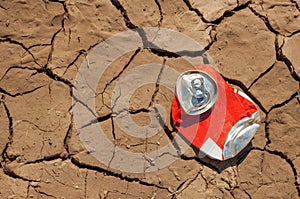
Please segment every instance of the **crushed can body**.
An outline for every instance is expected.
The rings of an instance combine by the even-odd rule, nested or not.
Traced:
[[[194,69],[195,72],[187,71],[178,77],[176,88],[176,94],[172,103],[172,110],[171,114],[174,125],[178,132],[182,134],[188,142],[198,149],[201,153],[218,160],[225,160],[236,156],[241,150],[247,146],[252,139],[259,126],[259,112],[257,107],[253,101],[243,92],[228,85],[212,65],[202,65]]]

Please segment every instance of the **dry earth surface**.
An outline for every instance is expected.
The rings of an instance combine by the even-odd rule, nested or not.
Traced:
[[[211,1],[187,0],[2,0],[0,4],[0,136],[0,198],[153,198],[300,198],[300,94],[300,0],[217,0]],[[94,46],[117,33],[140,27],[156,27],[169,28],[180,32],[192,38],[201,44],[212,58],[226,81],[249,95],[259,107],[261,118],[261,127],[244,153],[235,159],[223,162],[212,161],[207,158],[199,159],[193,150],[189,150],[170,165],[155,172],[135,174],[118,171],[101,164],[85,149],[80,140],[74,122],[72,112],[73,106],[82,106],[82,102],[72,101],[72,90],[78,69]],[[146,140],[126,135],[117,125],[110,104],[112,92],[117,82],[128,71],[142,64],[157,63],[163,68],[167,65],[181,72],[191,68],[185,60],[166,51],[157,51],[149,49],[137,49],[115,60],[100,79],[96,101],[97,122],[114,143],[125,150],[142,153],[156,149],[169,143],[172,136],[176,136],[168,119],[159,133]],[[140,87],[131,98],[128,112],[136,123],[142,126],[149,123],[149,109],[155,104],[160,104],[170,111],[173,92],[158,84],[163,71],[158,75],[157,82]]]

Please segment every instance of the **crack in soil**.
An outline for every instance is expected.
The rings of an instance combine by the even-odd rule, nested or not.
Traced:
[[[2,105],[4,109],[9,122],[8,127],[9,131],[8,144],[7,142],[1,154],[3,161],[6,162],[11,159],[8,157],[7,152],[8,147],[13,143],[14,130],[13,129],[13,119],[10,113],[9,109],[6,104],[5,101],[5,97],[3,94],[0,101],[0,105]],[[3,167],[2,163],[1,161],[1,164]]]
[[[53,2],[60,3],[63,7],[64,11],[63,16],[64,14],[64,17],[61,22],[61,26],[64,31],[65,29],[65,21],[67,17],[68,19],[69,14],[68,7],[67,9],[66,1],[64,0],[49,0],[49,2]]]
[[[192,6],[189,0],[183,0],[183,1],[189,9],[189,10],[194,12],[200,17],[202,21],[206,23],[211,23],[209,21],[205,19],[202,13],[196,8],[192,7]]]
[[[51,44],[49,43],[45,43],[43,44],[34,44],[28,47],[29,50],[35,48],[36,47],[40,47],[45,46],[43,47],[47,46],[51,46]]]
[[[161,76],[163,73],[165,67],[166,59],[164,58],[161,69],[160,69],[155,85],[155,89],[153,95],[151,96],[151,100],[148,106],[148,108],[152,106],[154,102],[155,98],[157,95],[159,91],[160,85]]]
[[[163,129],[165,133],[168,137],[168,138],[171,142],[173,146],[176,150],[177,151],[177,155],[180,156],[182,155],[182,153],[181,149],[179,145],[176,141],[174,136],[175,135],[171,134],[175,132],[175,130],[173,126],[172,124],[173,129],[171,131],[168,127],[159,113],[157,108],[155,107],[154,106],[154,110],[156,114],[157,120],[158,118],[159,123]],[[172,153],[171,155],[173,155]]]
[[[78,66],[75,64],[79,59],[82,55],[86,55],[86,58],[88,53],[93,47],[94,47],[98,45],[100,43],[102,42],[98,42],[90,46],[87,50],[85,49],[81,49],[77,51],[76,50],[77,54],[73,60],[66,66],[58,66],[53,69],[60,69],[65,68],[65,70],[62,75],[63,76],[65,75],[70,67],[74,65],[77,69],[78,71]]]
[[[25,199],[27,199],[29,196],[30,189],[31,185],[29,181],[27,187],[26,195]]]
[[[64,31],[64,26],[65,16],[62,20],[61,28],[54,33],[49,44],[35,44],[29,47],[27,47],[22,43],[14,40],[10,38],[3,36],[5,37],[0,38],[0,42],[9,42],[7,43],[18,45],[22,47],[26,52],[30,54],[34,61],[40,68],[31,68],[27,67],[13,66],[8,69],[5,74],[11,69],[14,68],[25,68],[35,70],[39,73],[43,73],[45,74],[52,79],[56,81],[59,81],[64,83],[70,87],[73,87],[72,83],[66,79],[63,78],[53,73],[53,71],[47,68],[49,63],[50,62],[52,58],[52,54],[54,50],[54,42],[57,35],[62,31]],[[41,66],[37,61],[37,60],[33,54],[29,49],[33,48],[39,46],[52,46],[48,55],[47,62],[44,66]],[[49,0],[49,2],[56,2],[62,4],[65,12],[64,15],[68,17],[68,10],[66,6],[66,2],[65,1],[53,0]],[[70,63],[72,65],[78,58],[77,56],[74,61]],[[79,54],[82,53],[80,50]],[[3,78],[2,76],[1,81]]]
[[[260,18],[264,22],[266,26],[270,31],[276,35],[280,35],[285,36],[283,35],[279,32],[273,28],[267,16],[265,16],[256,11],[255,9],[250,6],[250,3],[249,6],[247,6],[251,11],[254,14]],[[299,30],[297,30],[289,34],[287,37],[291,37],[300,32],[300,28]],[[282,4],[279,5],[283,6]],[[277,5],[272,5],[275,6]],[[289,4],[288,6],[290,6]]]
[[[121,110],[117,113],[115,112],[111,112],[103,116],[96,117],[96,115],[93,115],[97,118],[93,120],[86,124],[81,127],[80,128],[80,129],[90,126],[90,125],[105,121],[115,117],[120,114],[124,112],[128,112],[129,114],[133,115],[141,113],[149,113],[150,111],[150,110],[146,108],[143,108],[139,109],[134,109],[136,110],[130,109],[125,109]]]
[[[10,70],[15,69],[30,70],[34,71],[38,69],[36,68],[33,67],[33,68],[27,66],[23,66],[13,65],[15,66],[11,66],[8,68],[0,79],[0,83],[8,73]]]
[[[190,51],[186,51],[180,52],[182,51],[177,52],[173,52],[163,49],[160,48],[156,45],[150,41],[148,39],[146,35],[144,30],[133,24],[128,16],[127,12],[125,9],[118,0],[111,0],[111,2],[122,15],[124,19],[125,24],[127,27],[128,28],[137,32],[141,38],[143,43],[143,49],[149,49],[152,53],[162,57],[175,58],[177,58],[186,54],[187,55],[191,55],[191,57],[196,56],[200,56],[205,53],[203,51],[207,50],[206,48],[208,48],[213,44],[211,43],[204,49],[205,50],[198,52]]]
[[[88,186],[87,180],[88,174],[88,170],[87,170],[85,175],[84,184],[84,195],[86,199],[87,197],[87,184]]]
[[[37,61],[35,57],[32,52],[31,52],[29,48],[28,48],[22,43],[12,39],[8,37],[3,36],[5,37],[0,38],[0,43],[2,42],[6,42],[12,44],[17,45],[23,48],[33,59],[35,64],[36,64],[41,67],[41,66]]]
[[[285,43],[285,40],[283,40],[283,42],[281,46],[279,46],[278,35],[276,35],[275,43],[276,55],[276,59],[279,61],[281,61],[285,63],[285,64],[288,68],[290,72],[292,77],[297,81],[300,83],[300,77],[295,71],[295,69],[291,61],[283,54],[283,50],[282,49]]]
[[[265,148],[271,144],[270,134],[269,130],[270,130],[269,124],[270,126],[270,122],[268,122],[268,118],[269,114],[267,114],[266,117],[264,124],[265,122],[265,136],[266,142],[264,148]]]
[[[43,67],[43,68],[47,68],[49,63],[52,61],[52,56],[54,49],[54,43],[56,36],[64,29],[62,28],[61,28],[55,32],[51,39],[50,45],[51,47],[50,51],[48,55],[47,62]]]
[[[8,165],[4,164],[3,166],[4,175],[5,174],[10,177],[12,178],[19,179],[23,181],[30,182],[39,182],[41,181],[29,179],[18,175],[13,171],[14,170],[6,166]]]
[[[48,194],[45,192],[38,190],[36,188],[32,188],[34,189],[34,191],[43,196],[54,198],[58,198],[53,195],[49,194]]]
[[[44,133],[48,133],[56,131],[59,127],[59,125],[55,127],[53,128],[55,129],[51,129],[49,130],[43,129],[36,124],[28,120],[17,120],[14,125],[15,126],[22,122],[27,123],[34,126],[35,127],[40,131],[42,131]]]
[[[124,19],[125,25],[130,29],[135,29],[139,27],[135,25],[134,25],[129,18],[126,10],[125,9],[118,0],[111,0],[111,2],[113,5],[114,6],[118,9],[116,10],[119,10],[122,15]]]
[[[284,161],[288,163],[288,164],[291,168],[293,172],[294,178],[294,184],[297,191],[299,198],[300,196],[300,186],[298,182],[298,174],[295,166],[293,162],[289,157],[288,159],[288,156],[281,152],[276,150],[271,150],[266,148],[262,149],[258,147],[253,147],[252,150],[255,150],[269,153],[270,154],[275,155],[279,157],[284,160]]]
[[[64,142],[64,147],[69,157],[70,152],[69,149],[69,143],[70,137],[71,139],[70,133],[73,127],[73,114],[71,114],[71,119],[68,129],[64,138],[63,144]]]
[[[92,109],[93,108],[91,108],[84,102],[83,102],[74,95],[72,94],[72,90],[71,93],[72,99],[76,102],[72,105],[72,109],[71,107],[72,110],[75,105],[76,107],[76,103],[78,103],[85,107],[94,117],[98,117],[96,115]]]
[[[269,30],[270,31],[276,35],[281,35],[278,31],[274,29],[270,23],[269,19],[265,16],[264,16],[259,13],[253,8],[250,6],[248,6],[248,7],[253,14],[257,16],[264,22],[266,26]]]
[[[4,6],[0,5],[0,8],[6,10],[8,9],[4,7],[2,7]]]
[[[289,1],[294,4],[300,13],[300,7],[298,3],[296,2],[298,1],[292,0]]]
[[[177,187],[176,191],[171,194],[172,198],[172,199],[176,199],[177,195],[181,193],[186,189],[197,179],[201,172],[201,170],[192,178],[188,179],[183,182]]]
[[[61,153],[56,153],[58,154],[54,154],[52,155],[46,156],[40,159],[38,159],[31,161],[24,162],[24,165],[36,164],[39,163],[48,162],[60,159],[64,160],[63,159],[63,157],[61,157]]]
[[[286,37],[291,37],[299,33],[300,33],[300,29],[298,30],[291,33],[289,33],[291,34]]]
[[[128,61],[124,66],[120,72],[115,76],[107,83],[106,84],[103,90],[99,93],[97,95],[101,94],[102,96],[108,87],[109,86],[123,74],[128,67],[132,62],[134,59],[138,54],[141,50],[139,47],[136,51],[135,49],[135,51]]]
[[[114,141],[116,140],[115,127],[114,121],[113,118],[114,117],[110,117],[112,129],[112,134]],[[115,151],[114,149],[113,156],[115,155]]]
[[[250,90],[253,85],[258,81],[261,79],[273,69],[276,63],[275,61],[274,63],[263,72],[256,78],[254,80],[247,89]]]
[[[203,14],[196,8],[194,8],[191,4],[189,0],[183,0],[183,1],[189,9],[189,10],[194,12],[200,17],[203,22],[210,24],[215,24],[217,25],[221,23],[224,19],[232,16],[237,12],[247,8],[250,3],[250,1],[247,1],[247,2],[243,4],[239,4],[239,2],[237,2],[237,7],[236,7],[231,10],[226,10],[221,17],[218,18],[214,20],[210,21],[206,19],[205,18]]]
[[[76,63],[81,56],[87,54],[87,51],[84,49],[80,49],[82,50],[79,50],[77,55],[76,56],[74,60],[65,67],[55,67],[58,68],[66,68],[63,74],[64,75],[66,74],[68,70],[71,66],[75,65],[75,66],[77,69],[78,71],[78,68],[75,63]]]
[[[12,94],[0,87],[0,93],[7,95],[11,97],[16,97],[21,96],[32,93],[46,86],[47,85],[41,85],[43,86],[39,86],[31,90],[26,91],[18,93]]]
[[[204,54],[202,55],[204,64],[209,64],[209,60],[208,62],[206,51],[208,51],[212,45],[213,45],[216,40],[217,42],[217,35],[216,31],[217,25],[213,25],[211,31],[210,29],[209,35],[211,40],[208,45],[204,48]]]
[[[37,68],[37,73],[41,73],[45,74],[50,78],[56,81],[57,81],[61,82],[65,84],[71,88],[75,87],[74,86],[70,81],[62,77],[61,77],[54,73],[53,72],[51,69],[47,68],[43,68],[45,67],[38,69]]]
[[[76,190],[76,187],[73,186],[65,183],[59,180],[54,176],[51,174],[51,172],[46,169],[45,168],[45,172],[50,176],[51,176],[52,179],[58,183],[64,186],[69,187]],[[55,174],[54,170],[52,169],[51,171]]]
[[[121,180],[124,180],[128,182],[136,182],[142,185],[147,186],[154,187],[165,190],[168,190],[168,188],[161,186],[157,184],[147,182],[140,179],[136,177],[130,177],[126,176],[121,173],[118,173],[108,170],[102,168],[97,166],[86,164],[88,163],[80,162],[77,158],[71,157],[71,161],[76,167],[90,170],[99,172],[105,174],[103,175],[111,176],[115,177]]]
[[[296,92],[292,94],[289,98],[278,104],[273,105],[268,112],[268,113],[270,112],[274,109],[279,108],[284,106],[294,99],[299,95],[299,91],[296,91]]]
[[[156,4],[159,10],[160,15],[160,19],[158,23],[159,28],[162,23],[163,19],[163,14],[161,6],[159,2],[159,0],[154,0],[154,1]]]
[[[299,91],[296,92],[290,96],[291,97],[279,104],[276,104],[272,106],[266,114],[265,121],[264,120],[265,128],[265,135],[266,143],[264,147],[264,149],[268,149],[266,148],[272,143],[270,137],[269,127],[271,122],[269,120],[269,116],[270,112],[274,109],[280,108],[284,106],[294,99],[297,98],[298,100],[298,95],[300,95]]]
[[[111,119],[112,115],[112,113],[109,113],[109,114],[102,116],[98,117],[95,119],[86,124],[81,127],[80,128],[80,129],[90,126],[90,125],[105,121],[109,119]]]

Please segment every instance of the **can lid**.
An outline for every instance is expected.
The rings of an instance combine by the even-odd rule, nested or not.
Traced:
[[[176,94],[180,104],[185,112],[190,115],[198,115],[204,113],[212,107],[216,101],[218,94],[218,89],[217,85],[215,81],[211,76],[204,72],[199,70],[190,70],[183,73],[178,77],[176,87]]]

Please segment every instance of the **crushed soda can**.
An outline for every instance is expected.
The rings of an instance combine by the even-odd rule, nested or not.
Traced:
[[[176,88],[177,97],[180,102],[181,106],[186,113],[190,115],[198,115],[205,112],[211,108],[214,104],[217,98],[218,92],[217,85],[213,78],[208,74],[202,71],[198,70],[191,70],[181,74],[178,78]]]
[[[258,108],[250,98],[244,93],[228,85],[212,65],[202,65],[194,69],[183,73],[178,77],[176,87],[176,94],[172,103],[172,110],[171,114],[174,125],[177,130],[182,136],[202,153],[214,159],[221,160],[225,160],[234,157],[244,148],[249,144],[258,128],[259,114]]]

